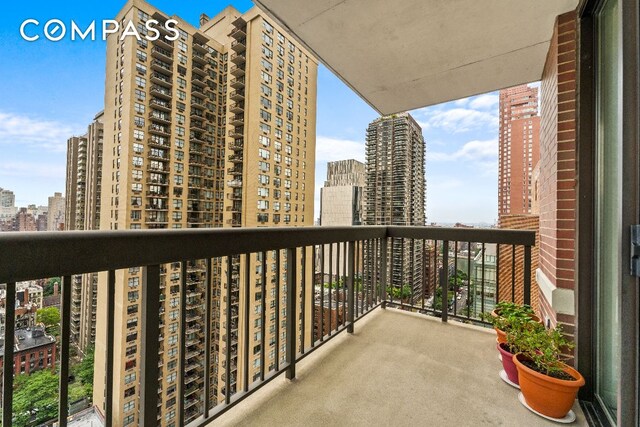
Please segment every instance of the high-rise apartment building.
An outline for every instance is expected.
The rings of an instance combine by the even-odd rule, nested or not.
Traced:
[[[16,215],[17,211],[15,204],[15,196],[13,192],[7,189],[0,188],[0,220],[4,220],[13,218]]]
[[[362,225],[363,217],[363,200],[365,181],[365,165],[355,159],[327,162],[327,178],[320,190],[320,226],[345,226]],[[337,274],[338,250],[329,250],[328,246],[324,247],[324,272],[328,275],[330,271]],[[357,258],[362,261],[362,255]],[[316,263],[319,269],[320,263]]]
[[[540,118],[538,114],[538,88],[525,85],[521,85],[512,88],[501,90],[499,97],[499,162],[498,209],[499,216],[511,214],[529,214],[532,210],[533,183],[532,178],[533,170],[540,159],[539,148]]]
[[[366,138],[366,180],[364,225],[404,225],[425,226],[425,143],[421,128],[409,113],[403,113],[376,119],[368,126]],[[421,268],[423,255],[423,244],[420,240],[391,239],[388,245],[389,265],[389,284],[399,290],[407,284],[411,287],[414,296],[421,295],[424,272]],[[367,263],[373,256],[365,254],[365,275],[371,276],[373,270]],[[372,278],[366,276],[365,283]]]
[[[315,117],[317,62],[293,38],[254,8],[242,14],[230,6],[211,19],[203,15],[198,29],[176,17],[177,38],[163,26],[170,17],[143,1],[132,0],[118,13],[117,21],[132,22],[143,36],[140,41],[133,37],[122,37],[124,25],[107,39],[107,77],[105,99],[101,229],[206,228],[229,226],[300,226],[313,224],[313,198],[315,151]],[[186,316],[182,325],[180,262],[162,266],[161,341],[160,426],[178,426],[177,417],[181,410],[187,423],[203,412],[203,377],[210,375],[213,405],[222,397],[228,386],[232,392],[243,389],[244,365],[237,360],[244,348],[244,340],[237,338],[244,324],[243,301],[239,286],[248,270],[252,276],[250,293],[257,307],[249,312],[251,356],[248,379],[252,381],[260,376],[260,358],[255,349],[264,349],[266,373],[286,352],[274,346],[285,327],[273,322],[278,306],[275,290],[278,254],[269,252],[263,264],[262,254],[231,258],[231,282],[227,284],[227,263],[213,260],[211,281],[213,300],[212,324],[204,328],[205,262],[189,262],[186,269]],[[140,301],[141,268],[116,272],[115,355],[114,407],[106,408],[104,400],[105,304],[106,275],[99,274],[94,403],[99,410],[113,412],[115,424],[126,426],[137,423],[140,338]],[[152,18],[159,21],[160,38],[153,41],[145,40],[145,23]],[[212,366],[203,366],[204,332],[211,331]],[[226,385],[226,334],[231,335],[231,383]],[[231,325],[226,324],[226,306],[220,299],[229,286],[231,294]],[[271,327],[261,323],[260,303],[265,300]],[[181,374],[185,376],[185,402],[178,402]],[[184,350],[184,372],[179,361],[181,346]],[[267,286],[267,296],[260,293],[263,280]],[[279,274],[285,274],[286,264],[283,260]]]
[[[63,194],[55,191],[54,195],[48,198],[48,208],[47,231],[57,231],[64,230],[65,224],[65,198],[61,195]]]
[[[327,163],[327,178],[320,194],[320,224],[327,226],[341,226],[362,225],[363,197],[365,182],[365,165],[357,160],[351,159]]]
[[[103,123],[104,115],[101,111],[94,118],[85,135],[70,138],[67,142],[67,155],[65,224],[67,230],[99,230],[101,181],[102,177]],[[95,340],[97,293],[98,274],[75,275],[73,279],[71,317],[71,338],[81,351],[85,351]]]

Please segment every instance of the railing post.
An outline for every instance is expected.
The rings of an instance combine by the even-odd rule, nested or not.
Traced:
[[[531,246],[526,245],[528,246],[524,246],[524,304],[529,305],[531,304]]]
[[[12,409],[13,395],[14,364],[13,363],[14,358],[13,354],[15,334],[15,312],[16,286],[16,282],[10,282],[5,285],[6,294],[5,305],[5,324],[3,372],[3,394],[2,396],[3,402],[2,425],[8,427],[12,426],[12,419],[13,411]]]
[[[287,251],[287,293],[286,300],[287,310],[286,333],[286,357],[288,365],[286,372],[286,378],[290,380],[295,378],[296,343],[297,339],[296,327],[297,323],[296,302],[297,297],[296,284],[297,248],[289,248]]]
[[[381,305],[383,309],[386,308],[387,292],[386,294],[387,280],[387,243],[388,245],[387,237],[383,237],[380,241],[381,245],[380,251],[381,255],[380,264],[380,285],[381,301],[382,301]]]
[[[142,327],[141,350],[142,363],[140,383],[141,387],[140,408],[140,416],[139,425],[145,427],[153,427],[157,426],[158,406],[158,385],[159,332],[160,282],[160,265],[153,265],[143,267],[142,284],[142,302],[141,319]]]
[[[115,328],[114,324],[115,312],[115,287],[116,285],[115,270],[109,270],[107,274],[108,279],[107,292],[107,319],[106,332],[107,336],[106,363],[105,399],[107,408],[113,407],[114,375],[114,344]],[[105,416],[105,427],[113,427],[113,411],[106,411]]]
[[[70,332],[71,310],[71,293],[72,291],[71,276],[63,276],[62,281],[61,322],[60,365],[60,369],[59,404],[59,426],[63,427],[67,427],[68,409],[69,362],[70,356]]]
[[[441,300],[441,318],[442,322],[447,322],[448,318],[448,261],[449,241],[443,241],[443,264],[440,277],[441,281],[441,287],[442,291]]]
[[[354,286],[355,272],[355,241],[349,241],[348,244],[348,261],[347,284],[347,293],[348,318],[347,333],[354,333],[355,307]]]

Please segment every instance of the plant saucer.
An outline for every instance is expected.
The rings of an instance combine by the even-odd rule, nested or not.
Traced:
[[[565,424],[569,424],[575,422],[576,418],[574,411],[570,410],[565,417],[561,418],[553,418],[540,413],[531,408],[526,402],[521,391],[518,395],[519,402],[532,412],[539,416],[554,422]]]

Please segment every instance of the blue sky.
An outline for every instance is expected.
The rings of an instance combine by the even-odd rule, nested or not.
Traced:
[[[25,19],[34,18],[44,22],[55,17],[69,24],[72,19],[83,27],[93,20],[110,19],[116,15],[125,1],[88,2],[77,0],[55,2],[38,0],[29,2],[10,2],[3,7],[3,21],[0,25],[0,48],[3,53],[0,86],[0,186],[15,191],[17,205],[23,206],[29,203],[45,204],[48,196],[64,189],[66,139],[70,136],[85,133],[87,125],[103,105],[105,57],[105,43],[101,41],[26,42],[19,36],[19,26]],[[497,217],[497,169],[498,99],[497,92],[411,111],[423,128],[426,143],[427,221],[442,223],[464,222],[469,223],[493,223]],[[317,195],[325,177],[327,161],[354,158],[364,161],[364,141],[366,127],[378,114],[322,65],[319,70],[318,94],[316,188]],[[230,1],[196,0],[182,1],[158,0],[150,3],[167,13],[178,15],[195,25],[201,12],[213,15],[225,7]],[[231,1],[242,12],[252,5],[247,1]]]

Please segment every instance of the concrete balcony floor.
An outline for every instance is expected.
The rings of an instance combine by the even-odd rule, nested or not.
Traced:
[[[518,391],[504,383],[497,374],[502,368],[495,347],[495,334],[492,330],[451,322],[446,324],[427,316],[390,309],[377,309],[355,324],[355,335],[343,333],[297,364],[297,378],[291,382],[281,376],[217,420],[222,425],[281,426],[337,426],[344,425],[379,426],[421,425],[440,426],[541,426],[556,425],[530,412],[520,404],[517,398]],[[578,419],[573,425],[588,425],[577,403],[573,407]]]

